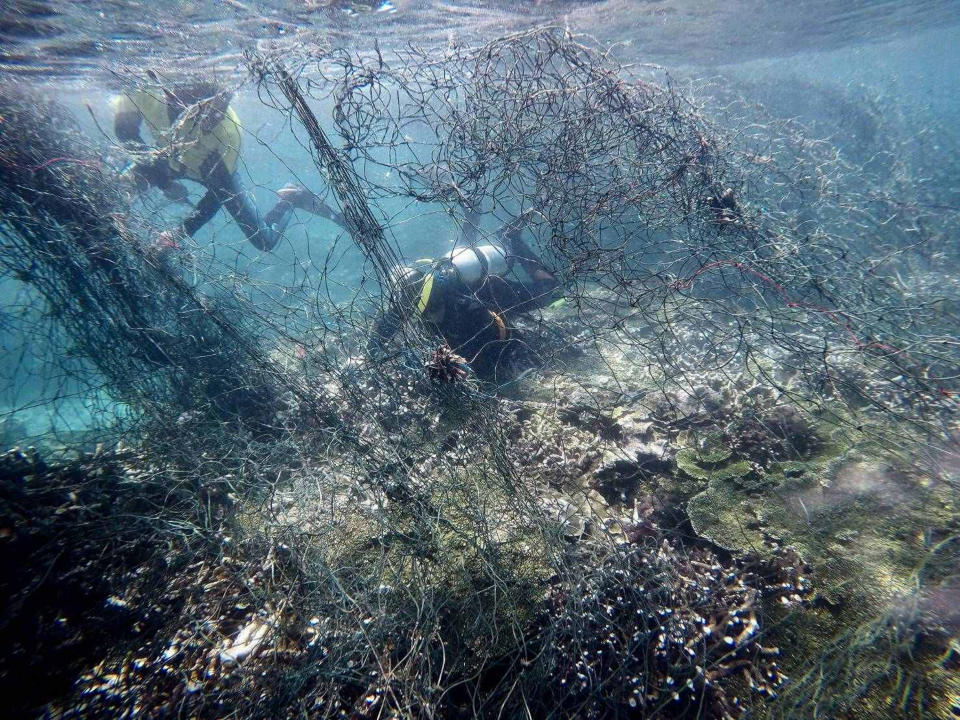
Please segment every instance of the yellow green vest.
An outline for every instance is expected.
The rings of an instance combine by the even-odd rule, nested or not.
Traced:
[[[161,89],[129,92],[115,98],[114,112],[139,112],[152,136],[154,146],[160,149],[174,145],[178,146],[169,159],[170,166],[173,171],[195,181],[202,181],[201,166],[213,152],[219,155],[228,171],[233,172],[238,160],[241,148],[242,128],[238,117],[232,107],[228,107],[223,119],[208,132],[203,132],[196,126],[197,120],[188,121],[174,129],[170,117],[169,105]],[[174,121],[182,119],[175,116]]]

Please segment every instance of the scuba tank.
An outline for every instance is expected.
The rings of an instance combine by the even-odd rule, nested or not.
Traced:
[[[408,306],[423,314],[428,307],[435,286],[442,285],[450,275],[455,273],[457,278],[473,291],[479,289],[489,276],[502,276],[508,272],[512,263],[507,257],[506,252],[502,247],[489,244],[475,247],[461,247],[455,249],[435,262],[428,259],[415,261],[411,266],[397,266],[391,269],[390,280],[392,291]]]
[[[475,289],[484,283],[488,276],[504,276],[510,268],[511,263],[507,259],[506,252],[502,247],[488,244],[474,247],[462,247],[453,249],[442,261],[455,269],[461,281],[470,287]]]

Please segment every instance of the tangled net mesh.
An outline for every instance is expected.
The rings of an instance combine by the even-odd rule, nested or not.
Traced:
[[[37,370],[53,384],[54,401],[82,392],[104,412],[95,453],[75,434],[54,452],[12,450],[0,463],[6,591],[4,682],[19,707],[66,717],[174,713],[192,716],[310,717],[740,717],[748,713],[805,717],[829,695],[831,713],[863,711],[872,689],[900,682],[904,708],[930,709],[946,695],[939,685],[918,693],[881,663],[826,689],[804,674],[779,703],[785,665],[826,667],[866,652],[859,636],[843,637],[820,659],[798,644],[793,656],[776,649],[811,602],[808,559],[765,530],[749,552],[704,531],[679,477],[700,491],[730,481],[758,492],[830,446],[861,444],[941,473],[948,490],[956,365],[957,306],[943,287],[920,285],[958,218],[957,208],[906,181],[911,153],[886,147],[891,164],[874,176],[791,120],[778,120],[719,83],[685,89],[658,67],[623,68],[574,37],[547,28],[437,55],[412,48],[389,56],[326,51],[299,61],[250,55],[251,76],[262,101],[288,115],[342,210],[348,230],[324,259],[297,257],[303,273],[273,289],[209,256],[159,257],[149,241],[165,220],[130,205],[109,172],[118,149],[99,146],[54,105],[12,87],[0,94],[0,270],[17,295],[2,321],[53,357]],[[564,287],[565,307],[517,319],[523,364],[504,364],[498,387],[464,375],[425,325],[410,321],[395,352],[373,360],[362,353],[373,312],[397,300],[388,278],[407,252],[399,236],[411,216],[437,211],[459,230],[479,216],[476,243],[495,240],[500,227],[523,215],[537,251]],[[925,654],[947,653],[953,625],[916,613],[907,633]],[[331,277],[338,251],[352,240],[365,264],[345,302]],[[52,688],[23,690],[23,678],[50,662],[63,669]],[[920,584],[924,591],[955,587],[949,563],[938,561]],[[936,538],[938,558],[955,553],[954,530]],[[31,369],[25,360],[7,380],[11,388]],[[312,108],[333,107],[329,131]]]

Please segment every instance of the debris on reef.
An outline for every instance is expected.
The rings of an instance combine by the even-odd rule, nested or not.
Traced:
[[[434,382],[450,384],[466,379],[468,375],[466,359],[454,353],[448,345],[444,344],[435,350],[425,365],[429,379]]]

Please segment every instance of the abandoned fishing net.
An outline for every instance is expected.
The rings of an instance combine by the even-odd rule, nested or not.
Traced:
[[[64,717],[163,714],[258,717],[880,717],[921,712],[948,718],[956,689],[956,617],[937,611],[956,589],[955,378],[956,286],[930,282],[930,255],[945,243],[958,214],[904,180],[921,154],[861,151],[873,169],[721,84],[685,85],[656,68],[622,68],[576,38],[550,28],[503,38],[482,47],[358,56],[328,51],[302,61],[251,55],[252,81],[262,101],[283,113],[327,184],[361,260],[347,296],[333,290],[334,253],[273,295],[244,274],[155,249],[159,219],[139,214],[120,190],[105,150],[34,93],[4,91],[0,147],[1,271],[29,300],[28,331],[51,350],[57,377],[101,389],[104,406],[124,406],[95,453],[13,450],[0,461],[2,539],[7,545],[4,683],[9,693],[44,663],[62,669],[49,689],[17,689],[15,707]],[[396,333],[372,353],[370,329],[404,302],[428,302],[422,285],[412,295],[396,278],[418,249],[404,226],[425,211],[445,218],[457,249],[503,244],[522,232],[525,249],[556,282],[550,302],[496,308],[488,322],[499,339],[464,357],[423,313],[395,313]]]

